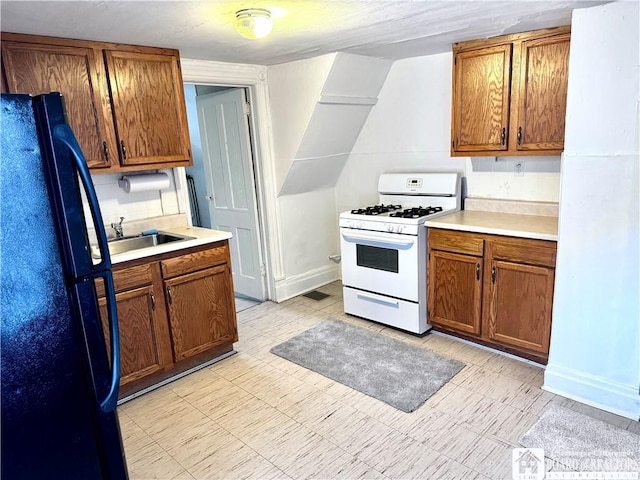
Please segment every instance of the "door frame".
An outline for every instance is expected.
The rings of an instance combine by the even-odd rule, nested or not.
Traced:
[[[276,179],[270,134],[271,122],[268,101],[267,68],[263,66],[188,59],[181,59],[183,82],[188,84],[205,85],[214,85],[247,88],[248,100],[251,106],[250,125],[250,133],[252,144],[252,156],[255,181],[259,231],[266,275],[265,279],[267,300],[277,300],[276,295],[275,283],[284,278],[281,231],[277,203]],[[177,181],[179,188],[186,196],[187,188],[185,168],[180,167]],[[188,202],[184,202],[188,209]]]
[[[243,247],[239,239],[231,238],[230,243],[233,269],[238,278],[234,278],[234,288],[236,295],[261,300],[266,300],[266,271],[262,235],[260,229],[261,219],[258,211],[256,178],[254,160],[254,150],[250,124],[250,116],[246,115],[246,105],[250,105],[248,89],[244,87],[225,87],[224,90],[197,95],[195,99],[201,142],[203,148],[202,157],[208,201],[209,225],[211,229],[220,224],[222,217],[227,218],[221,223],[230,227],[230,231],[239,233],[237,222],[250,221],[245,227],[250,228],[253,240]],[[215,147],[220,142],[224,143],[230,139],[226,137],[227,126],[232,127],[237,123],[238,129],[238,146],[244,173],[242,182],[247,191],[247,202],[246,211],[242,213],[233,200],[235,193],[232,178],[232,167],[224,153],[226,149]],[[212,114],[216,119],[216,129],[209,131],[207,116]],[[224,192],[216,190],[216,176],[221,175],[229,177],[221,184],[217,184]],[[229,116],[228,109],[233,99],[232,120]],[[219,198],[227,198],[223,208],[219,206]],[[225,174],[224,163],[229,169]],[[220,171],[216,169],[219,160]]]

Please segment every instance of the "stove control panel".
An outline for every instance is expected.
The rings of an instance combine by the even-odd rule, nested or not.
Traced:
[[[345,225],[349,228],[354,229],[364,229],[364,225],[363,222],[359,221],[348,220]]]
[[[408,178],[406,182],[406,187],[411,190],[416,189],[418,189],[422,187],[422,178]]]
[[[406,225],[398,224],[385,224],[386,230],[387,232],[394,233],[403,233],[405,229]]]

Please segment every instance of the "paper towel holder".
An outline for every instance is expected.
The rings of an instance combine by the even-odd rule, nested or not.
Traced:
[[[125,175],[120,179],[118,181],[118,186],[127,193],[130,193],[146,191],[156,191],[165,189],[170,186],[170,180],[168,175],[162,171],[158,173],[154,173],[131,175]]]

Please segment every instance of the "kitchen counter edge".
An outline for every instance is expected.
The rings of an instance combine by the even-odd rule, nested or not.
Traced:
[[[427,220],[424,225],[428,228],[436,228],[516,237],[534,239],[554,241],[558,240],[558,217],[518,214],[465,210],[431,220]]]
[[[169,243],[140,249],[111,256],[111,264],[117,264],[165,253],[177,251],[193,247],[200,246],[232,238],[232,234],[229,232],[214,230],[206,228],[185,226],[183,227],[175,227],[162,229],[163,232],[172,233],[185,236],[194,237],[193,239]]]

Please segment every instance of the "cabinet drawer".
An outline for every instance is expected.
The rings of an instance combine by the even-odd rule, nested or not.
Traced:
[[[122,270],[113,271],[113,276],[115,287],[117,293],[153,283],[152,275],[154,263],[147,264],[121,269]],[[105,296],[103,281],[96,281],[96,289],[98,296]]]
[[[492,246],[492,258],[498,260],[503,260],[520,263],[550,267],[555,269],[556,257],[556,247],[537,243],[511,243],[495,242]]]
[[[430,249],[433,249],[457,253],[467,254],[475,256],[482,256],[484,251],[484,242],[483,238],[468,233],[429,228],[428,245]]]
[[[227,245],[218,247],[164,260],[161,263],[162,273],[164,278],[169,278],[207,268],[227,262],[228,255],[227,252]]]

